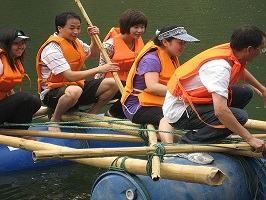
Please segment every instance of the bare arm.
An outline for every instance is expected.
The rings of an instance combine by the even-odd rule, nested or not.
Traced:
[[[114,46],[112,44],[108,43],[104,42],[106,43],[103,43],[103,46],[108,55],[110,59],[113,57],[114,51]],[[101,52],[100,55],[99,65],[103,65],[107,63],[104,58],[103,54]],[[105,77],[105,73],[97,73],[94,78],[96,79],[103,78]]]
[[[159,73],[157,72],[148,72],[144,74],[145,82],[148,89],[150,93],[160,96],[165,96],[167,91],[167,86],[160,83],[159,82]]]
[[[95,74],[100,73],[105,73],[109,72],[118,71],[119,69],[118,64],[116,63],[109,63],[111,64],[107,64],[93,68],[88,70],[80,71],[71,71],[71,69],[69,69],[61,73],[61,75],[69,81],[76,81],[88,78],[89,77],[93,77]]]
[[[266,88],[251,74],[246,68],[244,72],[245,73],[245,77],[242,78],[246,79],[244,81],[256,88],[261,92],[264,103],[264,107],[266,108]]]
[[[230,109],[228,108],[227,103],[227,99],[222,96],[215,93],[212,93],[214,109],[215,114],[223,125],[225,126],[233,132],[238,135],[245,139],[248,144],[255,148],[255,152],[261,152],[265,150],[265,145],[263,140],[258,139],[250,134],[248,130],[243,127],[237,120],[234,116]]]

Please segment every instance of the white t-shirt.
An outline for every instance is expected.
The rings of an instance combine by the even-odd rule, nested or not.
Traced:
[[[52,73],[56,75],[61,73],[71,68],[69,64],[64,57],[62,49],[59,44],[55,42],[51,42],[44,48],[41,54],[41,60],[46,64],[42,66],[41,65],[41,70],[42,78],[45,79],[49,78],[50,74]],[[87,54],[88,58],[91,53],[91,51],[90,46],[83,42],[84,41],[79,40],[83,48]],[[50,89],[49,90],[47,86],[45,83],[41,85],[43,90],[40,94],[40,99],[43,100],[45,95]]]
[[[0,76],[4,75],[3,74],[3,69],[4,71],[3,67],[3,64],[1,58],[0,61]]]
[[[112,58],[114,54],[114,43],[113,38],[111,38],[109,39],[103,43],[103,46],[109,58]],[[102,53],[100,53],[99,65],[101,66],[102,65],[106,64],[106,62],[104,58]],[[105,77],[105,73],[98,73],[93,77],[96,79],[104,78]]]
[[[210,93],[216,93],[228,99],[228,87],[230,79],[231,67],[227,60],[222,59],[218,59],[207,62],[203,64],[199,71],[199,75],[193,77],[185,83],[183,85],[186,91],[193,90],[205,86]],[[165,117],[169,123],[174,123],[178,121],[186,110],[190,103],[185,103],[181,97],[175,98],[168,90],[167,92],[163,106],[163,113]]]

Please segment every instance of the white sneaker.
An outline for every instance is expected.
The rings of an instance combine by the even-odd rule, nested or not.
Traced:
[[[181,153],[173,154],[178,157],[184,158],[191,161],[195,163],[202,164],[209,164],[213,162],[214,160],[214,158],[208,154],[206,153],[200,152],[196,152],[198,153]]]

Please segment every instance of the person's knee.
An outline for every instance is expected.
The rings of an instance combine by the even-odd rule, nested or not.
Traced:
[[[23,92],[19,92],[18,95],[20,95],[25,102],[29,102],[34,104],[36,103],[41,105],[41,100],[37,97],[31,94],[30,92],[26,91],[21,91]]]
[[[81,95],[83,90],[81,90],[83,89],[77,86],[69,86],[65,91],[65,95],[68,97],[72,99],[77,99],[75,100],[79,99],[79,98]]]
[[[100,96],[102,95],[106,96],[108,93],[108,98],[113,98],[118,91],[118,86],[116,84],[115,80],[112,78],[108,78],[104,79],[99,87],[98,91],[100,91]]]
[[[254,95],[254,90],[251,88],[252,87],[246,84],[244,84],[243,87],[245,91],[245,94],[246,98],[251,99],[252,99],[252,98]]]
[[[39,98],[36,96],[32,95],[32,104],[39,109],[41,106],[41,102],[40,98]]]
[[[41,102],[40,98],[37,97],[26,91],[22,91],[24,92],[20,92],[19,95],[21,95],[22,98],[20,99],[24,102],[23,105],[28,107],[29,108],[33,108],[33,110],[38,110],[41,106]]]
[[[248,120],[248,116],[247,112],[241,109],[239,109],[235,115],[236,118],[241,125],[244,125]]]
[[[107,79],[103,80],[103,84],[105,87],[109,87],[107,88],[115,91],[118,91],[118,87],[114,79],[112,78],[105,78]]]

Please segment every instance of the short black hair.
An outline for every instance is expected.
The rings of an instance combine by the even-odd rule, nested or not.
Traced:
[[[245,26],[241,26],[235,29],[231,37],[230,45],[232,49],[234,49],[238,51],[240,51],[243,49],[249,47],[247,46],[251,46],[255,48],[259,47],[262,41],[265,36],[265,33],[257,27],[252,25],[243,25]]]
[[[58,26],[63,27],[66,25],[67,21],[67,20],[72,19],[78,19],[81,23],[81,19],[80,16],[75,13],[71,11],[65,11],[59,14],[55,17],[55,26],[57,34],[58,32]]]

